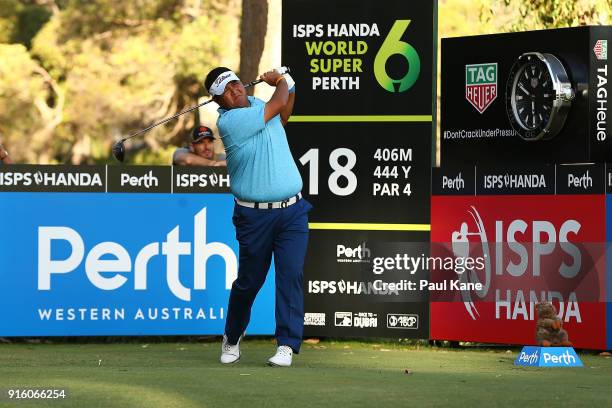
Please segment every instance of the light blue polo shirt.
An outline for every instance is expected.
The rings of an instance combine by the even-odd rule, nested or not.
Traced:
[[[279,114],[266,123],[264,119],[265,103],[260,99],[249,96],[250,107],[227,110],[218,108],[220,115],[217,122],[217,126],[227,155],[226,159],[232,194],[240,200],[252,202],[264,202],[281,201],[297,194],[302,188],[302,179],[290,151],[285,131]]]

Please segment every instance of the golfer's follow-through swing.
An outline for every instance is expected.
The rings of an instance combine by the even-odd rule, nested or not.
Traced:
[[[278,70],[266,72],[260,79],[276,89],[268,102],[247,95],[244,86],[236,74],[228,68],[218,67],[209,72],[205,80],[205,86],[215,102],[220,105],[217,125],[226,153],[226,159],[231,191],[235,198],[233,221],[239,246],[239,262],[238,275],[231,289],[220,360],[224,364],[234,363],[240,360],[240,342],[248,325],[254,300],[264,282],[273,257],[275,267],[276,299],[275,308],[277,351],[267,362],[274,366],[291,366],[293,354],[299,352],[302,340],[304,309],[302,285],[302,273],[308,238],[308,215],[311,205],[301,196],[302,180],[289,148],[284,128],[292,112],[295,95],[295,83],[288,73],[283,76]]]
[[[123,138],[115,143],[112,147],[112,154],[119,162],[123,162],[125,157],[125,147],[124,142],[137,136],[142,135],[154,128],[179,117],[180,116],[193,111],[213,101],[213,98],[204,102],[186,109],[170,117],[166,118],[151,125],[128,136]],[[245,89],[263,82],[263,79],[258,79],[244,85]],[[288,74],[291,70],[287,67],[281,67],[276,70],[283,74]]]
[[[290,151],[284,127],[292,113],[295,96],[295,83],[284,66],[261,75],[260,79],[244,85],[232,70],[219,66],[208,73],[204,84],[212,99],[187,109],[120,140],[112,147],[112,154],[122,163],[125,153],[124,142],[168,121],[213,101],[220,105],[217,125],[226,153],[227,167],[230,179],[230,189],[235,198],[233,221],[239,246],[239,260],[238,275],[231,289],[220,361],[224,364],[234,363],[240,360],[240,342],[248,326],[254,299],[265,281],[273,256],[275,268],[276,298],[275,308],[277,351],[267,362],[273,366],[291,366],[293,353],[299,353],[303,331],[304,306],[302,284],[303,266],[308,240],[308,216],[311,206],[301,195],[302,179]],[[276,88],[268,102],[247,95],[245,88],[263,82]]]

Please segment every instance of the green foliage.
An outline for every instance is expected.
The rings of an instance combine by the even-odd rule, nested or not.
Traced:
[[[130,163],[140,165],[155,163],[159,164],[161,163],[170,165],[172,162],[172,157],[174,152],[176,148],[175,146],[166,146],[152,151],[147,149],[143,149],[136,152],[130,159]]]
[[[0,139],[12,148],[16,153],[18,157],[25,157],[28,152],[32,131],[41,123],[41,115],[35,104],[41,104],[47,95],[43,78],[35,73],[38,67],[36,62],[32,60],[24,45],[17,44],[0,44],[0,98]]]
[[[19,43],[24,45],[30,49],[31,40],[41,28],[49,19],[51,15],[51,11],[47,8],[36,4],[27,4],[28,2],[13,0],[0,0],[0,43]]]
[[[175,44],[172,50],[172,57],[175,62],[178,79],[191,79],[196,81],[200,80],[203,81],[203,76],[216,64],[204,56],[211,55],[220,55],[223,51],[223,38],[229,34],[220,23],[217,18],[212,18],[208,16],[200,16],[190,24],[186,25],[179,35]],[[213,24],[221,29],[213,31],[208,28]]]
[[[40,61],[41,65],[50,73],[50,75],[60,81],[64,80],[70,68],[70,56],[76,53],[76,45],[74,42],[64,43],[60,42],[58,34],[62,23],[62,18],[60,14],[51,18],[49,22],[40,30],[32,42],[31,54],[35,58]]]
[[[18,0],[0,0],[0,43],[10,43],[18,24],[19,13],[21,6]]]
[[[18,21],[16,29],[13,33],[12,42],[24,44],[26,47],[30,48],[31,42],[34,37],[43,26],[51,17],[51,12],[46,8],[34,5],[28,5],[23,7],[18,16]]]
[[[110,160],[110,147],[115,140],[196,103],[203,91],[201,81],[206,72],[220,61],[227,58],[224,40],[239,24],[234,14],[219,12],[228,0],[141,0],[128,2],[115,0],[67,0],[56,3],[59,8],[33,38],[30,56],[23,47],[19,48],[21,57],[8,68],[19,78],[0,78],[0,109],[11,104],[11,92],[16,93],[21,83],[36,88],[23,95],[20,116],[11,116],[10,110],[0,112],[0,128],[5,131],[5,140],[17,161],[46,162],[100,163]],[[143,138],[145,144],[127,155],[136,163],[170,163],[171,152],[194,121],[189,114],[153,130]],[[0,15],[0,37],[4,21],[8,38],[14,35],[20,15],[19,2],[0,0],[17,9]],[[18,149],[20,133],[36,133],[41,151]],[[32,13],[27,20],[34,27],[38,17]],[[11,57],[5,51],[0,57],[2,63]],[[19,68],[14,65],[21,60]]]
[[[500,27],[504,30],[517,31],[539,29],[557,28],[584,25],[596,25],[609,24],[612,11],[612,2],[608,0],[493,0],[483,7],[483,21],[489,21],[494,18],[498,10],[502,8],[518,11],[520,18],[516,18]]]
[[[491,0],[440,0],[438,9],[439,31],[440,38],[459,36],[483,34],[488,32],[492,29],[487,22],[480,18],[480,10],[490,7]]]
[[[132,28],[141,26],[146,23],[160,19],[177,21],[179,14],[179,9],[183,2],[179,0],[134,0],[130,1],[116,0],[68,0],[67,4],[62,13],[65,18],[65,23],[61,29],[62,38],[68,39],[75,37],[89,37],[96,34],[120,28]]]
[[[26,48],[22,45],[16,45],[0,44],[0,60],[3,62],[0,65],[0,121],[3,123],[19,124],[6,120],[21,112],[30,112],[34,110],[33,103],[35,99],[43,90],[43,83],[40,78],[32,75],[36,64],[30,57]]]
[[[101,344],[106,339],[98,337],[86,344],[79,338],[69,344],[59,344],[54,338],[42,340],[41,344],[10,338],[15,344],[0,344],[0,389],[47,387],[68,390],[68,397],[60,401],[51,401],[46,405],[70,408],[97,407],[163,407],[198,408],[205,407],[281,407],[302,408],[325,407],[459,407],[605,407],[611,405],[612,359],[586,352],[579,353],[585,369],[544,369],[517,367],[512,364],[521,349],[507,347],[450,349],[427,348],[384,342],[376,344],[352,341],[322,341],[317,344],[305,343],[290,369],[268,368],[264,363],[274,351],[274,339],[254,339],[247,337],[241,345],[242,359],[232,367],[222,367],[218,361],[220,339],[195,343],[164,338],[168,342],[153,342],[148,338],[128,339],[127,343]],[[8,407],[43,406],[40,402],[21,402],[4,404]],[[230,392],[227,384],[237,385]]]

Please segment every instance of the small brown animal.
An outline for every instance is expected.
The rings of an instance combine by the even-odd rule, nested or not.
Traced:
[[[568,334],[562,327],[562,320],[558,317],[557,312],[552,303],[536,303],[536,309],[538,317],[536,328],[536,341],[539,346],[547,347],[552,346],[572,346],[572,343],[568,339]]]

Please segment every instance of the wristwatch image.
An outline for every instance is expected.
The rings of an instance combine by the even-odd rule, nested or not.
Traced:
[[[575,93],[564,66],[554,55],[536,52],[529,52],[521,55],[513,65],[506,86],[506,111],[511,124],[514,129],[523,140],[533,141],[551,139],[560,132],[564,125]]]

